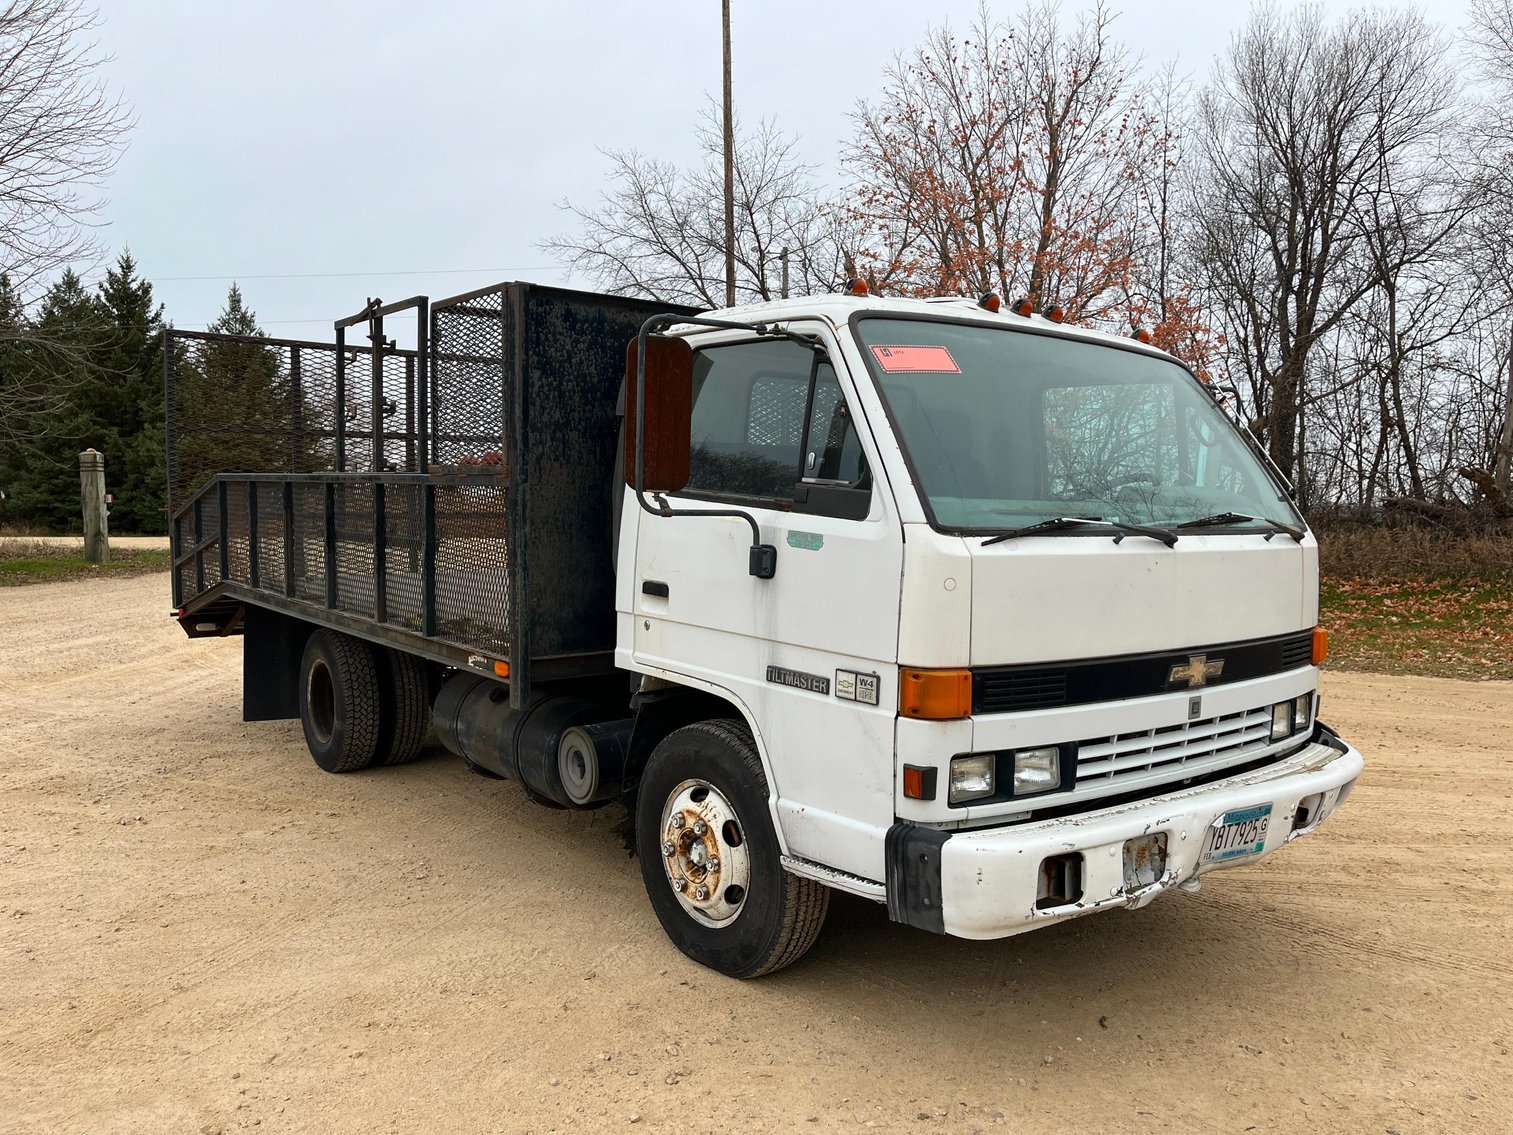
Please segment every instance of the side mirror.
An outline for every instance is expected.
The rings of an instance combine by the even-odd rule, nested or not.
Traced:
[[[651,492],[677,492],[686,486],[690,477],[693,351],[685,339],[656,335],[645,336],[644,423],[640,430],[645,444],[640,489]],[[638,339],[632,339],[627,348],[624,482],[632,488],[638,487],[636,474],[638,419],[643,413],[638,401]]]

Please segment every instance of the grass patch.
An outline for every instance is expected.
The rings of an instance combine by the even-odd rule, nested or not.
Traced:
[[[113,549],[109,561],[101,565],[89,565],[80,546],[54,545],[21,539],[0,541],[0,586],[12,586],[111,575],[135,575],[169,570],[172,554],[166,550],[134,549]]]
[[[1513,679],[1513,573],[1480,579],[1440,579],[1326,578],[1321,585],[1321,624],[1331,633],[1329,668],[1467,679]]]
[[[1385,528],[1346,524],[1321,525],[1321,625],[1331,632],[1330,668],[1468,679],[1513,679],[1513,534],[1493,531],[1470,536],[1423,528]]]

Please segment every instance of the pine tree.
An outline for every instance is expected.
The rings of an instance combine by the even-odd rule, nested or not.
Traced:
[[[175,489],[180,504],[206,480],[218,472],[274,472],[288,469],[292,409],[290,385],[276,349],[250,341],[265,337],[252,311],[247,308],[238,285],[231,285],[225,309],[207,329],[214,334],[240,337],[243,341],[208,341],[191,344],[182,360],[176,360],[175,426],[178,441]]]
[[[117,500],[111,509],[111,529],[123,532],[166,533],[166,477],[164,472],[162,355],[164,326],[162,306],[154,303],[152,284],[139,276],[137,266],[129,251],[124,251],[99,287],[98,297],[107,329],[107,344],[100,364],[115,436],[107,455],[107,477]]]
[[[108,424],[109,398],[99,373],[98,358],[105,339],[105,326],[99,305],[73,270],[66,270],[45,295],[35,318],[26,322],[25,333],[16,339],[15,364],[23,369],[25,387],[40,394],[6,447],[8,513],[22,522],[51,531],[78,531],[80,511],[77,452],[88,444],[107,453],[107,445],[119,449],[119,438]],[[107,456],[107,479],[113,474]]]

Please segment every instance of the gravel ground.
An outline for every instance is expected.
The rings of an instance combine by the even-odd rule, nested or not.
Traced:
[[[1365,752],[1369,768],[1349,806],[1319,833],[1253,868],[1212,876],[1202,891],[993,943],[954,941],[888,923],[882,907],[840,896],[819,944],[801,964],[763,981],[736,984],[686,961],[661,935],[618,831],[619,812],[559,813],[531,806],[514,785],[477,779],[444,753],[405,767],[334,778],[308,760],[296,723],[241,723],[237,640],[188,642],[168,617],[168,579],[163,575],[11,588],[0,601],[0,1132],[334,1132],[801,1131],[1421,1133],[1513,1132],[1512,952],[1513,685],[1347,674],[1326,677],[1323,714]]]

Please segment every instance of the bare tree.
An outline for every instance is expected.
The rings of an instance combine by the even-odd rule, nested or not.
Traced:
[[[33,290],[38,281],[66,265],[93,258],[98,249],[91,223],[101,203],[95,191],[117,162],[129,124],[129,114],[98,77],[101,59],[89,35],[97,21],[95,13],[77,0],[7,0],[0,9],[0,267],[23,295]]]
[[[1471,24],[1467,34],[1474,59],[1491,92],[1476,124],[1487,194],[1487,223],[1483,227],[1484,234],[1494,242],[1489,251],[1501,257],[1495,280],[1506,300],[1513,304],[1513,181],[1513,0],[1474,0],[1470,6]],[[1492,495],[1499,495],[1504,506],[1513,501],[1513,322],[1506,326],[1506,352],[1502,369],[1505,375],[1501,427],[1493,458]]]
[[[1282,472],[1292,477],[1303,445],[1310,353],[1384,280],[1382,259],[1373,255],[1368,237],[1379,220],[1371,210],[1388,188],[1400,199],[1413,200],[1433,174],[1432,152],[1451,118],[1458,90],[1441,36],[1416,13],[1355,11],[1329,27],[1316,7],[1286,13],[1262,8],[1232,42],[1200,104],[1202,151],[1197,252],[1213,298],[1221,306],[1255,402],[1255,426]],[[1400,249],[1391,254],[1400,261],[1418,254]]]
[[[544,241],[541,247],[612,292],[708,307],[722,307],[726,295],[723,199],[723,133],[717,106],[706,111],[697,134],[705,160],[689,171],[634,151],[609,151],[612,187],[593,208],[566,202],[563,207],[579,222],[579,231]],[[829,290],[842,278],[844,256],[839,226],[829,215],[793,138],[764,121],[752,135],[737,132],[734,154],[736,299],[746,301],[776,299],[781,289],[784,251],[788,253],[791,287],[795,293]]]
[[[1138,188],[1135,178],[1159,133],[1142,100],[1128,52],[1112,37],[1113,14],[1100,6],[1064,26],[1058,4],[1044,0],[1026,8],[1013,24],[995,21],[984,3],[967,37],[958,41],[948,26],[933,28],[920,48],[894,60],[877,104],[861,104],[853,116],[856,134],[845,160],[857,187],[853,212],[868,240],[862,254],[884,286],[926,294],[995,290],[1039,302],[1062,301],[1073,318],[1096,317],[1125,296],[1134,251]]]

